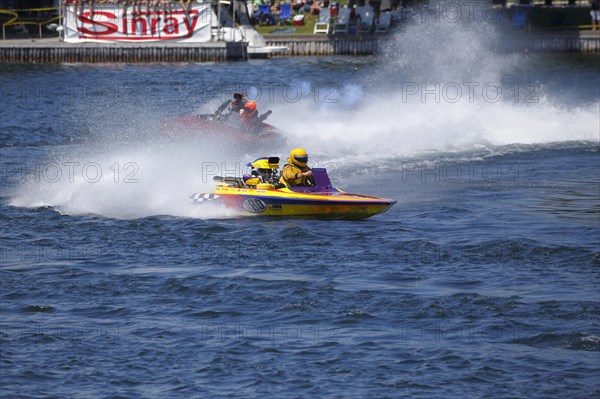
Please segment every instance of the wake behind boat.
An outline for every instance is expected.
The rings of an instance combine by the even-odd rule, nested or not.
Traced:
[[[215,176],[214,180],[220,183],[214,188],[213,193],[195,193],[190,198],[191,202],[198,204],[213,203],[221,204],[229,208],[235,209],[247,215],[258,215],[292,217],[296,216],[323,219],[334,219],[357,220],[364,219],[386,211],[397,202],[394,200],[359,194],[347,193],[337,188],[333,187],[325,168],[312,168],[314,185],[309,187],[289,187],[279,181],[279,157],[270,157],[260,158],[250,164],[254,168],[252,176],[236,177],[225,177]]]

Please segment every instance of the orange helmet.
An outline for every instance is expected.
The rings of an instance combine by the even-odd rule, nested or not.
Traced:
[[[255,102],[253,101],[247,101],[244,106],[244,113],[246,116],[250,116],[254,115],[257,111],[257,107]]]

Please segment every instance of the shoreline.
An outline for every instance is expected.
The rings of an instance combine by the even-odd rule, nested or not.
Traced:
[[[23,39],[15,38],[0,41],[0,63],[59,63],[63,62],[106,63],[173,62],[221,62],[248,59],[247,49],[239,43],[212,42],[187,44],[162,42],[140,43],[121,42],[117,43],[67,43],[56,37],[38,39],[30,38]],[[341,55],[376,55],[381,44],[385,42],[389,35],[362,34],[362,35],[352,34],[348,35],[265,35],[267,46],[287,46],[289,50],[279,54],[273,54],[271,57]],[[600,31],[570,31],[546,32],[523,32],[514,40],[507,40],[498,46],[499,50],[510,52],[565,52],[600,53]],[[250,54],[250,58],[257,56]]]

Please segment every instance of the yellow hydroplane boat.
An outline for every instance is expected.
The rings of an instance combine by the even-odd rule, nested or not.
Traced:
[[[386,211],[395,204],[396,200],[386,199],[358,194],[347,193],[332,186],[325,168],[312,168],[315,186],[305,187],[288,187],[280,181],[278,156],[258,159],[247,165],[253,167],[252,174],[241,177],[225,177],[215,176],[214,180],[219,182],[212,193],[195,193],[190,198],[192,203],[220,203],[227,207],[239,210],[250,215],[278,216],[293,217],[297,216],[324,219],[344,219],[355,220],[367,218]]]

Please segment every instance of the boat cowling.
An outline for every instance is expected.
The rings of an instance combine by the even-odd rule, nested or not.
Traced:
[[[312,168],[312,174],[315,184],[314,186],[305,187],[303,186],[289,187],[289,189],[295,192],[307,193],[330,192],[338,192],[339,190],[333,187],[327,172],[327,168]]]

